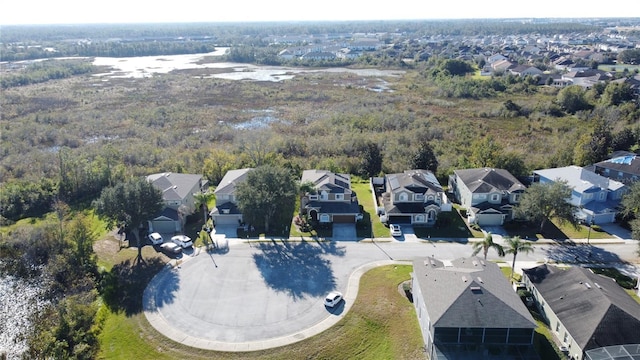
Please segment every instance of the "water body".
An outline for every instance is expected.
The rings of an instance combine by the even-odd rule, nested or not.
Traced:
[[[95,57],[93,65],[109,67],[110,71],[93,76],[105,78],[145,78],[160,74],[165,74],[175,70],[210,69],[217,69],[215,73],[208,75],[196,76],[200,78],[215,78],[231,80],[267,81],[277,82],[292,79],[297,75],[309,73],[348,73],[364,77],[401,77],[406,72],[398,70],[333,68],[304,68],[273,66],[266,66],[240,63],[220,62],[205,62],[205,58],[223,56],[229,48],[218,48],[215,52],[203,54],[131,57],[123,58]],[[376,89],[385,88],[388,84],[380,79],[381,85]]]

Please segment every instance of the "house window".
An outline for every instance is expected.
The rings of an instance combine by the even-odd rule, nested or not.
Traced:
[[[398,200],[401,201],[407,201],[408,199],[408,195],[405,193],[403,192],[398,195]]]
[[[415,194],[415,200],[420,201],[424,200],[424,194]]]
[[[325,191],[323,191],[320,196],[321,200],[328,200],[328,193]]]
[[[555,332],[558,333],[559,333],[560,323],[558,322],[556,323]]]
[[[427,212],[427,220],[430,221],[434,221],[436,217],[436,211],[432,209]]]
[[[433,201],[434,199],[434,197],[430,195],[431,196],[428,196],[427,200],[429,201]]]
[[[344,194],[336,194],[335,197],[336,200],[344,200]]]
[[[309,200],[318,200],[318,195],[309,195]]]
[[[421,223],[425,222],[425,215],[423,214],[419,214],[415,216],[415,222],[417,223]]]
[[[599,194],[599,198],[602,202],[603,201],[606,199],[606,193],[604,192],[600,192]]]
[[[608,175],[609,175],[610,171],[610,169],[606,168],[604,171],[605,174]]]
[[[567,344],[568,340],[568,332],[566,332],[564,333],[563,342],[565,344]]]
[[[515,195],[514,193],[513,200],[515,202],[519,202],[520,200],[521,194],[517,193]]]
[[[320,215],[320,219],[319,221],[323,223],[327,223],[330,222],[330,218],[329,214],[322,214]]]
[[[491,201],[496,202],[500,200],[500,195],[498,194],[492,194],[491,197]]]

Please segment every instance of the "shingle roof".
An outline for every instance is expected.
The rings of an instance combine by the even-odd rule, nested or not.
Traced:
[[[338,193],[351,194],[351,180],[349,174],[334,173],[326,170],[317,170],[304,170],[301,178],[301,182],[309,182],[313,183],[316,190],[319,191],[326,191],[330,193]]]
[[[162,192],[164,201],[177,200],[181,200],[190,194],[195,185],[200,184],[202,179],[202,175],[192,174],[184,174],[167,172],[165,173],[160,173],[149,175],[147,177],[147,181],[151,182],[153,186]]]
[[[235,191],[235,187],[238,182],[244,181],[248,173],[253,168],[245,168],[243,169],[237,169],[228,171],[222,179],[216,188],[214,194],[218,195],[225,194],[233,194]]]
[[[633,154],[628,155],[618,156],[595,164],[596,167],[608,169],[618,172],[621,171],[625,173],[632,174],[640,176],[640,156]]]
[[[606,346],[623,344],[640,343],[640,305],[634,300],[612,279],[594,273],[588,269],[574,267],[564,270],[545,264],[533,268],[523,270],[525,274],[535,286],[537,290],[579,346],[584,350]]]
[[[406,170],[402,173],[389,174],[385,177],[390,188],[388,191],[394,193],[401,189],[405,189],[414,193],[421,193],[421,194],[442,192],[443,190],[435,175],[430,171],[417,169],[419,170]]]
[[[496,264],[482,260],[476,256],[471,258],[461,258],[447,263],[431,258],[414,260],[414,273],[420,287],[427,309],[431,321],[435,327],[483,327],[506,328],[536,328],[536,323],[526,308]]]
[[[509,172],[503,169],[485,168],[478,168],[474,169],[467,169],[455,170],[454,173],[467,187],[472,193],[482,193],[501,192],[505,191],[512,192],[519,191],[524,191],[526,187]]]
[[[607,178],[596,173],[574,165],[565,167],[537,170],[534,173],[549,180],[554,181],[561,180],[566,181],[568,186],[572,188],[577,192],[581,193],[589,189],[596,187],[603,189],[608,189],[614,191],[626,186],[623,183]]]

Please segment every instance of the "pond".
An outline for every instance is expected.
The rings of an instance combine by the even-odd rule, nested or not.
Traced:
[[[110,71],[94,75],[105,79],[114,78],[143,78],[178,70],[212,69],[211,73],[194,76],[198,78],[215,78],[231,80],[268,81],[275,82],[289,80],[301,74],[316,73],[347,73],[363,77],[401,77],[405,72],[401,70],[355,69],[341,67],[335,68],[311,68],[272,66],[225,62],[215,62],[215,58],[224,55],[229,48],[218,48],[215,52],[203,54],[131,57],[123,58],[96,57],[93,65],[110,68]],[[379,92],[384,91],[390,91],[388,82],[381,79],[374,79],[379,84],[371,86],[370,90]]]

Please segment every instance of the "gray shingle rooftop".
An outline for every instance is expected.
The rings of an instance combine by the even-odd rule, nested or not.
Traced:
[[[568,331],[579,346],[585,350],[613,345],[630,344],[640,343],[640,305],[634,300],[614,281],[610,278],[593,273],[591,270],[575,266],[565,270],[546,264],[529,269],[525,269],[524,273],[535,286],[537,290]]]
[[[503,169],[485,168],[478,168],[474,169],[467,169],[455,170],[454,173],[467,187],[472,193],[486,193],[507,191],[509,192],[524,191],[526,187],[509,172]]]
[[[431,321],[435,327],[464,327],[475,328],[479,327],[502,328],[536,328],[536,324],[529,312],[500,270],[498,265],[483,260],[477,257],[455,259],[450,262],[444,262],[431,258],[414,260],[414,273],[424,298]]]
[[[151,182],[154,187],[162,192],[164,201],[177,200],[181,200],[188,196],[196,184],[200,184],[203,175],[191,174],[186,174],[166,172],[167,173],[160,173],[149,175],[147,177],[147,181]]]

